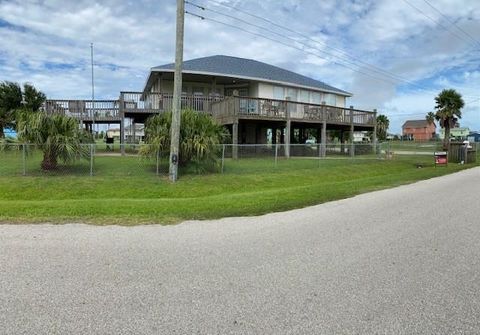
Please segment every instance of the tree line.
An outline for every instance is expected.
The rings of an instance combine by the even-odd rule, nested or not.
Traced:
[[[38,112],[41,108],[46,99],[46,97],[44,93],[36,89],[33,85],[26,83],[23,86],[23,91],[21,86],[17,83],[6,81],[0,83],[0,138],[5,138],[4,128],[11,128],[16,130],[17,118],[20,113],[31,113]]]

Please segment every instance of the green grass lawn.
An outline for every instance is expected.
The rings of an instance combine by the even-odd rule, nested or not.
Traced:
[[[161,166],[162,176],[155,176],[155,163],[133,156],[118,157],[100,156],[95,158],[95,176],[89,177],[89,162],[84,161],[59,172],[45,174],[39,170],[40,155],[28,156],[28,176],[21,176],[20,153],[10,153],[0,157],[0,221],[17,223],[32,222],[82,222],[96,224],[117,224],[132,225],[144,223],[170,224],[189,219],[208,219],[232,216],[256,215],[276,211],[282,211],[353,196],[360,193],[381,189],[458,171],[466,167],[451,164],[447,167],[434,168],[431,157],[417,156],[406,156],[391,161],[371,159],[326,159],[322,160],[297,158],[293,159],[279,159],[276,166],[273,158],[256,159],[226,160],[224,174],[215,173],[203,175],[183,174],[178,182],[172,185],[167,179],[165,161]],[[416,168],[420,162],[424,168]]]

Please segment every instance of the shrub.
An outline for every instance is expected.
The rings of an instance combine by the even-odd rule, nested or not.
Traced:
[[[355,149],[354,151],[355,155],[363,155],[372,154],[373,152],[373,145],[369,144],[357,144],[355,145]]]
[[[189,166],[189,170],[192,169],[198,173],[218,166],[217,160],[219,151],[219,145],[226,135],[224,127],[216,123],[210,115],[190,110],[183,110],[181,114],[180,145],[179,152],[179,165],[184,167]],[[171,112],[151,116],[145,123],[145,142],[149,145],[142,147],[141,152],[144,156],[153,157],[159,154],[164,155],[169,155],[170,149],[170,133],[172,116]]]

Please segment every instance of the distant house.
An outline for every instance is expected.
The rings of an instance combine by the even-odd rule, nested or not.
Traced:
[[[431,123],[426,120],[407,120],[402,127],[402,135],[407,138],[412,140],[423,141],[432,139],[435,135],[436,127],[435,123]]]
[[[450,137],[455,139],[462,140],[466,139],[469,136],[470,132],[469,128],[467,127],[457,127],[455,128],[451,128],[450,131]],[[444,129],[441,129],[440,132],[440,137],[443,138],[444,138]]]
[[[476,132],[477,131],[473,132],[470,132],[467,138],[468,141],[473,142],[480,142],[480,132]]]
[[[366,142],[370,141],[370,139],[368,135],[368,132],[364,131],[356,131],[352,134],[354,135],[353,140],[353,142]]]
[[[127,142],[132,143],[132,142],[137,143],[144,140],[144,125],[142,124],[131,124],[133,125],[126,126],[125,129],[125,135]],[[120,139],[120,128],[111,128],[106,131],[106,137],[111,138]]]

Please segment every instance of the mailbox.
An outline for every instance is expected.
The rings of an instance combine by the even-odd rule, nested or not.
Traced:
[[[442,165],[446,166],[448,163],[447,151],[442,151],[440,152],[434,152],[435,167],[438,165]]]

